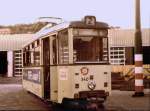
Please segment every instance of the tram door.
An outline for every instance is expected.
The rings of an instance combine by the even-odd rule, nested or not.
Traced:
[[[44,81],[44,98],[46,99],[50,99],[50,43],[49,38],[44,38],[43,41],[43,67]]]

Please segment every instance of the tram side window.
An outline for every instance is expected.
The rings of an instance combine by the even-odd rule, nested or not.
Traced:
[[[26,54],[23,50],[23,66],[26,66]]]
[[[52,42],[53,52],[53,56],[52,54],[53,58],[52,56],[53,60],[53,64],[57,64],[57,44],[56,46],[57,42],[56,44],[56,38],[54,38]]]
[[[34,65],[38,66],[39,64],[40,66],[40,51],[39,47],[36,47],[34,50],[34,59],[33,57],[34,61]]]
[[[108,38],[104,37],[103,38],[103,51],[102,56],[103,54],[102,60],[104,61],[108,61]]]
[[[26,66],[39,66],[40,64],[40,53],[39,49],[40,51],[39,47],[32,47],[32,49],[25,50],[23,54],[23,65]]]
[[[68,31],[66,30],[64,31],[59,33],[58,36],[58,40],[59,44],[58,42],[59,48],[59,64],[65,64],[69,63],[69,54],[68,41]]]
[[[36,65],[40,65],[40,52],[34,52],[34,64]]]
[[[34,51],[30,51],[30,55],[31,59],[30,57],[30,62],[33,67],[34,63]]]
[[[78,37],[75,36],[73,40],[74,56],[74,62],[94,62],[107,61],[108,56],[107,54],[107,40],[103,40],[105,39],[101,37],[95,37],[89,36],[83,37],[79,36],[81,37],[76,36]],[[105,51],[106,53],[104,53]]]
[[[23,65],[25,66],[29,66],[30,64],[30,57],[31,59],[29,51],[27,50],[23,52]]]

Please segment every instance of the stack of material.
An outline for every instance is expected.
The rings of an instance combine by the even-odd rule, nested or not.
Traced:
[[[112,73],[111,78],[112,76],[111,80],[112,78],[111,82],[112,80],[112,90],[120,90],[124,84],[125,82],[125,80],[123,76],[122,77],[120,72],[117,73]]]

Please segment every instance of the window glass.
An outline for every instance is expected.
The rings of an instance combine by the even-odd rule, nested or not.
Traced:
[[[122,47],[111,47],[110,50],[110,60],[111,64],[120,65],[124,65],[125,63],[125,49]]]
[[[29,45],[27,49],[26,47],[23,51],[23,65],[26,66],[39,66],[40,64],[40,46],[36,46],[36,48],[33,42],[31,46],[33,47],[29,47]]]
[[[69,54],[68,50],[69,52],[68,45],[68,31],[66,30],[67,31],[59,32],[58,37],[59,44],[58,42],[59,48],[59,64],[67,64],[69,61]]]
[[[52,57],[53,61],[52,59],[53,63],[53,64],[57,64],[57,47],[56,36],[54,36],[52,40],[52,52],[53,50],[52,55]]]
[[[74,62],[100,62],[104,61],[103,62],[108,60],[108,54],[107,50],[108,52],[107,43],[107,38],[92,36],[86,36],[82,37],[80,36],[76,36],[73,38],[73,42],[74,56]]]
[[[38,46],[36,49],[35,47],[34,54],[34,64],[36,65],[40,65],[40,50]]]

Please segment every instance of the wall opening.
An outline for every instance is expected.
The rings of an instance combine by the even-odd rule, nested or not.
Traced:
[[[143,48],[143,64],[150,64],[150,46],[146,46],[144,47]]]
[[[8,72],[7,64],[8,66],[7,55],[7,51],[0,51],[0,76],[7,76],[7,70]]]

